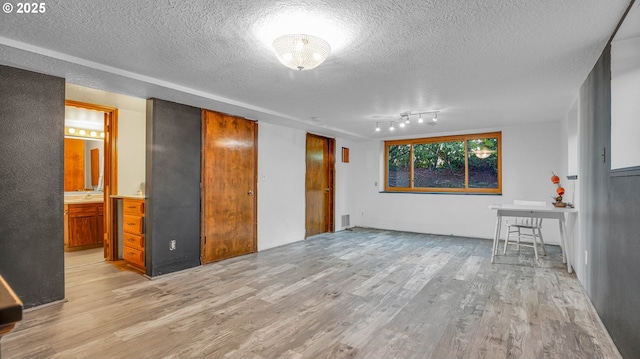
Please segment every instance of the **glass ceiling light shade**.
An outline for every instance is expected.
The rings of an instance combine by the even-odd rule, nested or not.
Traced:
[[[275,39],[273,43],[279,61],[286,66],[295,70],[310,70],[321,64],[328,56],[331,50],[330,46],[325,40],[311,35],[301,34],[290,34],[283,35]]]

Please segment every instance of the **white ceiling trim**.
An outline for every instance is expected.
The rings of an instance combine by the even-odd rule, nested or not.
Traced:
[[[0,36],[0,44],[47,57],[83,66],[121,76],[140,81],[159,86],[178,90],[190,94],[248,109],[261,112],[291,120],[297,120],[299,119],[280,113],[239,101],[219,96],[206,92],[197,90],[181,85],[136,73],[73,56],[36,46],[13,40]]]
[[[97,70],[158,86],[215,101],[220,102],[277,117],[285,120],[294,121],[304,125],[308,125],[306,121],[291,116],[267,109],[213,94],[170,82],[147,76],[88,60],[69,55],[55,51],[17,41],[0,36],[0,45],[3,45],[34,54]],[[349,137],[362,138],[366,138],[361,135],[330,126],[320,126],[319,128],[342,134]]]

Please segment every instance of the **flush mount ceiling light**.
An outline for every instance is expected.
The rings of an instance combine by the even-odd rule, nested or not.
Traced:
[[[322,39],[311,35],[301,34],[290,34],[283,35],[275,39],[273,43],[279,61],[286,66],[295,70],[310,70],[321,64],[328,56],[331,50],[329,43]]]

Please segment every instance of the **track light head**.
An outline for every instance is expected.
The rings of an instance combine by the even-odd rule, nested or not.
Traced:
[[[423,115],[428,115],[433,114],[432,122],[427,120],[427,124],[433,126],[437,125],[439,109],[434,111],[429,111],[413,112],[409,111],[400,113],[400,118],[396,121],[390,121],[389,131],[395,131],[395,124],[402,128],[411,123],[411,116],[417,116],[418,118],[417,123],[425,123],[425,118],[423,118]],[[376,127],[375,131],[378,132],[381,130],[378,122],[376,122]]]

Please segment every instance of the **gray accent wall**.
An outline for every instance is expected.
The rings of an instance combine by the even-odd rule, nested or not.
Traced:
[[[585,239],[586,247],[589,252],[589,262],[585,269],[583,284],[604,324],[624,358],[640,358],[640,261],[637,257],[640,253],[640,176],[611,175],[610,170],[611,83],[610,66],[610,46],[606,47],[601,57],[580,89],[580,150],[581,156],[579,178],[581,187],[580,220],[580,234]],[[605,157],[601,156],[605,148]]]
[[[200,200],[201,160],[201,109],[158,99],[148,99],[147,103],[146,140],[146,193],[147,197],[145,225],[146,237],[146,274],[152,277],[194,267],[200,265]],[[176,240],[176,250],[170,250],[170,240]]]
[[[65,79],[0,65],[0,254],[0,273],[23,301],[26,308],[64,299],[64,267],[63,226],[64,126]]]

